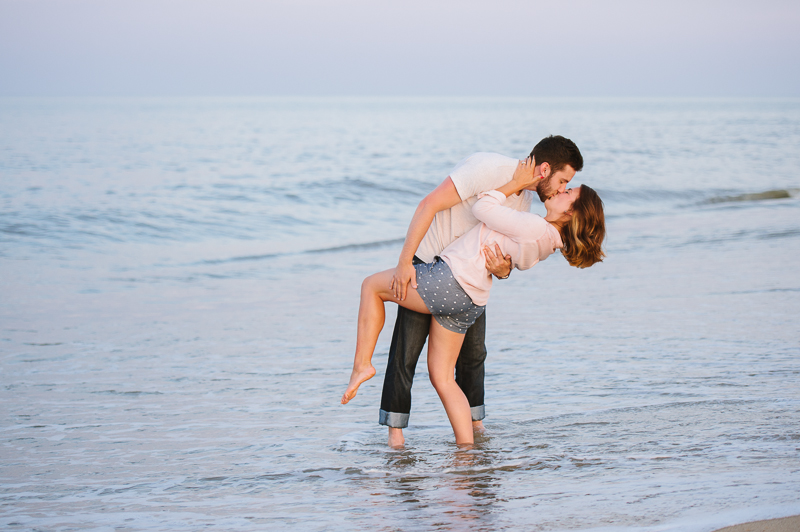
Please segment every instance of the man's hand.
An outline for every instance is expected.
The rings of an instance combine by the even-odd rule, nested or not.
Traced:
[[[394,274],[392,278],[391,287],[394,293],[395,298],[401,301],[406,298],[407,291],[409,283],[415,290],[417,288],[416,271],[412,263],[399,263],[395,270]]]
[[[499,279],[502,278],[507,278],[510,274],[512,267],[511,255],[507,255],[503,256],[502,252],[497,243],[495,243],[495,253],[488,246],[484,246],[483,251],[486,261],[486,267],[489,272]]]

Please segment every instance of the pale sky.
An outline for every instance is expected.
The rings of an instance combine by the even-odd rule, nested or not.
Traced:
[[[520,0],[113,0],[0,0],[0,96],[184,96],[333,95],[596,96],[800,96],[800,1],[770,0],[607,0],[524,1]]]

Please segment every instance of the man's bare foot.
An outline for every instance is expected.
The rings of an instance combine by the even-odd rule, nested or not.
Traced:
[[[346,404],[355,397],[359,386],[365,381],[370,379],[375,375],[376,371],[371,364],[361,369],[354,368],[347,388],[341,399],[341,404]]]
[[[404,439],[403,432],[401,428],[397,428],[389,427],[388,432],[388,443],[389,447],[396,449],[404,447]]]
[[[482,420],[477,420],[479,421],[474,421],[472,422],[473,426],[473,431],[475,432],[482,433],[486,430],[485,429],[483,425]]]

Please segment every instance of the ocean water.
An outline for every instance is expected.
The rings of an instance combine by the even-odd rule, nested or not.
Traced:
[[[800,512],[800,100],[748,100],[267,98],[263,99],[1,99],[0,113],[0,526],[5,530],[504,530],[707,531],[738,522]],[[338,404],[352,364],[359,285],[365,275],[394,266],[408,222],[419,200],[463,157],[475,151],[495,151],[522,159],[548,133],[573,138],[584,153],[585,167],[572,182],[591,184],[606,201],[608,259],[588,270],[571,269],[559,255],[495,285],[487,312],[486,430],[468,453],[456,449],[451,430],[420,359],[405,450],[390,450],[377,416],[391,326],[381,336],[374,359],[378,373],[348,406]]]

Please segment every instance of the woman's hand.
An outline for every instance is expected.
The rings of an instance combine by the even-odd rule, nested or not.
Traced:
[[[511,180],[497,190],[508,197],[512,195],[520,193],[524,189],[529,188],[535,191],[542,176],[534,177],[536,163],[534,157],[530,157],[524,161],[519,161]]]
[[[518,191],[526,188],[532,185],[537,181],[534,177],[536,163],[534,157],[529,157],[524,161],[520,161],[517,166],[513,175],[512,180],[518,189]]]
[[[417,288],[416,271],[412,263],[399,263],[395,270],[391,283],[391,288],[394,293],[394,297],[400,301],[405,300],[409,284],[415,289]]]

